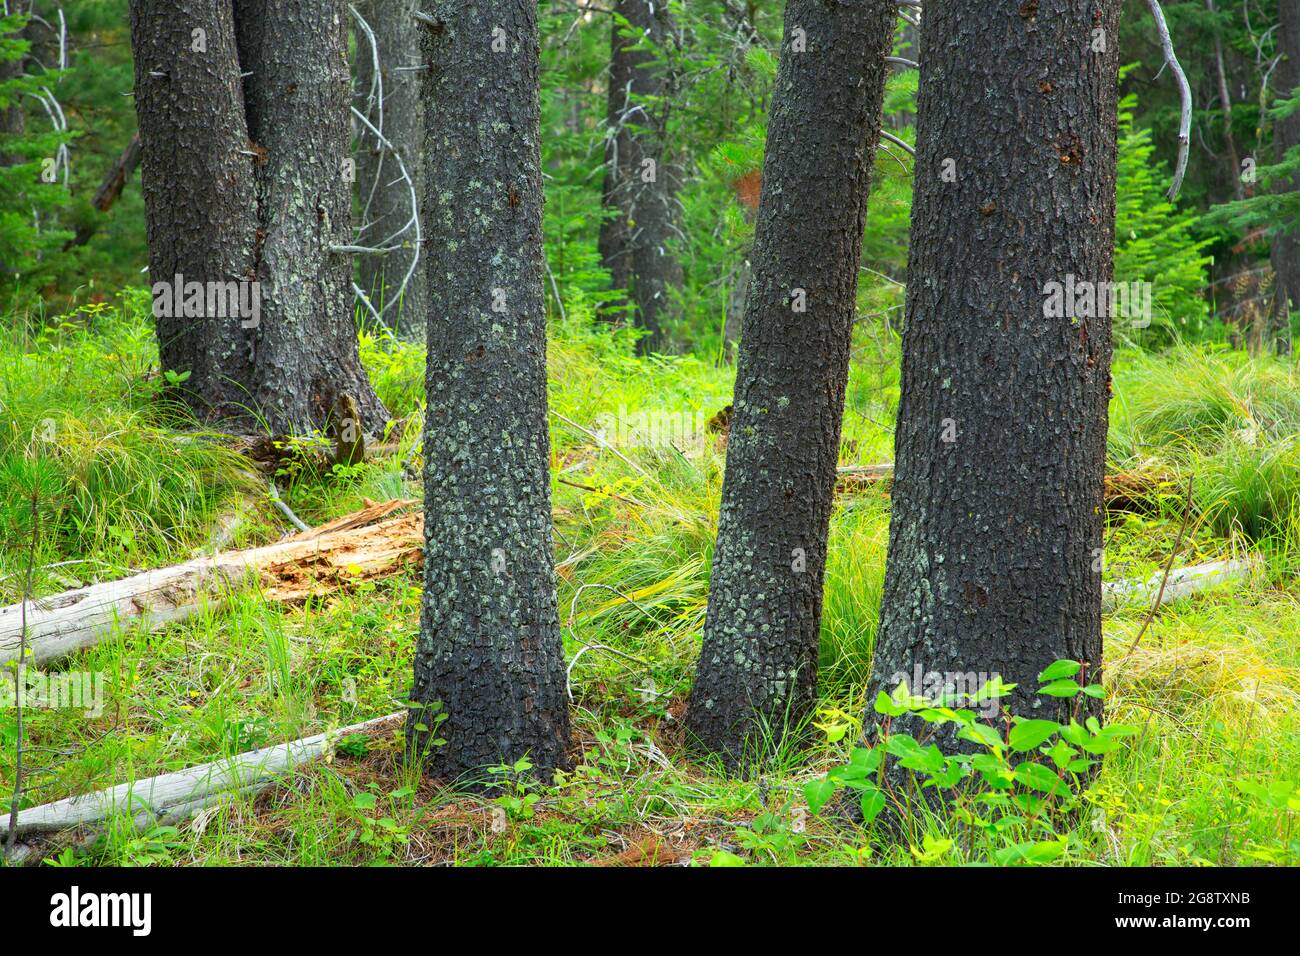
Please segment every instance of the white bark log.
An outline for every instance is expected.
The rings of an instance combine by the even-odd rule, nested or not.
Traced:
[[[1256,563],[1255,559],[1247,558],[1238,560],[1225,560],[1171,570],[1160,601],[1162,605],[1215,588],[1247,581]],[[1150,605],[1160,591],[1163,572],[1159,571],[1144,580],[1133,579],[1103,584],[1103,610],[1112,610],[1127,604]]]
[[[322,754],[344,736],[369,731],[385,723],[406,718],[404,711],[333,731],[231,757],[179,771],[119,785],[111,788],[20,811],[15,829],[19,837],[97,824],[116,814],[129,814],[137,830],[162,821],[170,823],[184,819],[216,800],[237,793],[256,793],[270,786],[276,778]],[[8,835],[8,814],[0,820],[0,838]]]
[[[214,555],[29,602],[27,608],[27,664],[37,666],[94,645],[117,629],[136,623],[153,632],[185,618],[204,607],[224,604],[233,592],[259,586],[269,599],[288,602],[330,592],[355,581],[379,577],[419,560],[423,542],[422,515],[410,514],[365,526],[406,503],[392,502],[376,505],[280,543],[254,549]],[[22,637],[22,605],[0,607],[0,666],[17,658]]]

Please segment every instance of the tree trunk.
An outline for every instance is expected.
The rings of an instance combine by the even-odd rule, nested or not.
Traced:
[[[231,0],[131,0],[130,13],[135,75],[135,102],[142,144],[141,181],[145,202],[150,276],[157,292],[183,278],[183,283],[238,282],[245,291],[256,278],[257,206]],[[227,315],[175,316],[176,309],[161,308],[155,299],[155,324],[162,370],[189,376],[176,390],[204,419],[242,419],[250,400],[247,387],[253,380],[251,319],[226,309]]]
[[[672,309],[671,290],[681,285],[682,269],[670,247],[675,235],[678,175],[665,149],[671,87],[669,71],[661,61],[673,29],[667,4],[644,0],[618,0],[614,14],[627,20],[626,26],[616,19],[612,30],[607,122],[606,161],[603,207],[610,215],[602,224],[598,245],[603,265],[610,271],[613,287],[629,290],[637,325],[650,333],[638,346],[643,353],[662,347],[662,321]]]
[[[176,0],[132,0],[131,12],[142,167],[156,323],[163,369],[186,377],[176,391],[202,418],[281,433],[325,426],[343,395],[357,407],[358,427],[380,430],[387,416],[360,366],[351,304],[349,259],[329,251],[329,246],[350,243],[350,195],[343,168],[349,144],[346,33],[337,0]],[[179,309],[193,283],[231,284],[228,292],[208,290],[192,308]]]
[[[1300,236],[1293,230],[1275,234],[1272,241],[1271,256],[1275,279],[1275,301],[1272,308],[1271,336],[1278,353],[1291,354],[1290,314],[1292,306],[1300,303]],[[1281,2],[1279,6],[1279,51],[1284,57],[1278,65],[1277,93],[1280,98],[1290,98],[1300,85],[1300,10],[1294,2]],[[1286,153],[1300,143],[1300,110],[1276,122],[1274,130],[1275,162],[1282,162]],[[1282,179],[1275,187],[1279,191],[1300,191],[1300,175]]]
[[[25,134],[25,117],[21,100],[15,96],[5,107],[0,108],[0,136],[16,138]],[[14,59],[0,61],[0,82],[14,79],[23,75],[25,68],[26,55],[18,55]],[[9,15],[18,16],[28,11],[24,0],[14,0],[5,7]],[[20,157],[0,154],[0,166],[11,166],[23,161]],[[5,37],[12,40],[23,39],[23,31]]]
[[[374,34],[375,48],[363,29],[355,29],[358,106],[391,144],[392,149],[381,146],[372,131],[360,128],[357,149],[357,179],[361,213],[358,244],[373,247],[402,246],[385,255],[364,255],[359,258],[358,283],[395,334],[419,333],[426,311],[425,272],[417,263],[398,302],[392,302],[411,269],[416,250],[414,227],[406,228],[413,215],[410,190],[391,151],[396,150],[413,182],[417,197],[423,196],[422,153],[423,127],[420,115],[419,39],[415,14],[420,6],[413,0],[367,0],[358,7]],[[380,69],[376,76],[373,57],[377,49]]]
[[[823,576],[843,410],[862,236],[882,103],[886,63],[895,15],[889,0],[829,5],[819,0],[789,0],[785,15],[785,36],[773,99],[753,251],[751,292],[743,329],[718,537],[713,566],[703,647],[688,714],[688,726],[696,741],[734,766],[751,757],[767,734],[774,743],[809,714],[815,699]]]
[[[723,331],[723,351],[725,362],[732,363],[735,358],[736,343],[739,341],[745,315],[747,311],[752,279],[752,273],[749,248],[741,251],[741,262],[733,273],[733,285],[728,292]]]
[[[1099,293],[1113,277],[1119,0],[1049,0],[991,11],[981,0],[955,0],[927,9],[922,28],[916,169],[889,549],[880,622],[868,700],[905,682],[919,695],[913,674],[937,674],[982,686],[993,674],[1018,687],[1001,705],[1005,714],[1051,718],[1073,705],[1037,695],[1038,673],[1058,658],[1085,662],[1089,681],[1100,680],[1103,500],[1111,339],[1109,309],[1053,305],[1054,283],[1094,283]],[[949,753],[962,746],[948,735],[936,740]],[[1100,703],[1085,697],[1084,713],[1100,714]],[[916,726],[895,720],[894,729],[916,733]],[[877,715],[869,709],[865,729],[872,731]]]
[[[1218,95],[1222,114],[1223,132],[1229,183],[1233,191],[1234,197],[1239,200],[1244,197],[1244,190],[1241,164],[1233,130],[1233,110],[1226,69],[1220,25],[1217,23],[1212,27]],[[1217,19],[1217,12],[1213,0],[1205,0],[1206,11]]]
[[[631,132],[625,120],[632,92],[633,71],[632,54],[625,49],[630,42],[626,32],[615,17],[611,29],[611,50],[608,82],[605,151],[605,175],[602,194],[602,210],[605,216],[601,223],[598,238],[598,251],[602,265],[609,273],[612,288],[629,292],[632,284],[629,240],[628,215],[623,203],[624,190],[623,185],[629,166]],[[628,300],[624,298],[608,304],[609,311],[628,307]],[[615,9],[616,14],[623,14],[621,1]]]
[[[569,721],[556,597],[551,524],[543,273],[538,6],[513,0],[439,0],[425,5],[422,50],[428,69],[423,90],[426,143],[425,233],[440,255],[426,267],[429,299],[425,479],[426,552],[421,630],[415,657],[412,699],[418,707],[440,701],[447,722],[435,727],[435,713],[417,710],[410,722],[412,746],[424,754],[430,772],[454,778],[526,756],[543,772],[568,765]],[[435,747],[422,725],[447,742]]]
[[[275,425],[302,429],[328,421],[340,395],[353,397],[363,428],[380,431],[388,413],[373,391],[359,360],[351,290],[352,262],[347,256],[330,252],[332,246],[351,244],[351,184],[346,161],[350,158],[350,77],[344,8],[340,0],[237,0],[236,15],[249,135],[258,148],[259,161],[255,166],[262,239],[258,275],[261,282],[262,319],[255,332],[256,377],[251,390],[256,404]]]

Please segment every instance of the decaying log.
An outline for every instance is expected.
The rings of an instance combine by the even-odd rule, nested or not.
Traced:
[[[276,778],[332,749],[337,741],[348,735],[371,732],[406,719],[402,711],[334,731],[244,753],[183,770],[128,783],[20,811],[14,831],[21,837],[97,825],[115,815],[129,815],[136,829],[144,829],[154,824],[179,822],[218,800],[238,794],[256,793],[269,787]],[[8,814],[0,815],[0,838],[8,834]]]
[[[152,632],[183,619],[206,606],[223,605],[231,593],[258,586],[269,600],[292,603],[328,593],[357,582],[383,577],[419,563],[423,544],[423,519],[420,513],[386,517],[410,502],[381,503],[279,543],[254,549],[223,553],[63,593],[27,604],[27,664],[39,665],[94,645],[116,629],[137,622]],[[22,604],[0,608],[0,665],[17,657],[22,635]]]
[[[840,466],[837,470],[835,495],[848,495],[875,488],[887,491],[892,483],[893,471],[893,463],[881,463],[883,464],[860,466]]]
[[[395,512],[420,504],[412,499],[397,499],[377,503],[364,498],[365,506],[362,510],[334,519],[307,532],[302,532],[287,540],[294,541],[307,540],[367,526],[387,518]]]
[[[1108,511],[1148,513],[1158,510],[1160,495],[1177,494],[1176,478],[1168,473],[1138,470],[1105,474],[1104,495]],[[855,466],[842,466],[837,469],[836,495],[844,495],[875,489],[887,492],[892,484],[893,463],[884,463],[875,465]]]

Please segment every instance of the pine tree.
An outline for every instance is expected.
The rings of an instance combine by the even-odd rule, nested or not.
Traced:
[[[979,0],[958,0],[929,8],[922,22],[916,175],[887,569],[868,700],[906,685],[913,694],[933,693],[941,685],[966,698],[998,679],[1016,689],[1001,701],[1004,715],[1052,717],[1051,699],[1037,696],[1038,675],[1059,658],[1081,662],[1095,681],[1101,666],[1101,552],[1111,345],[1110,309],[1098,305],[1112,279],[1117,149],[1118,0],[1052,0],[993,10]],[[1058,302],[1065,286],[1094,292],[1090,305],[1086,295]],[[964,743],[943,733],[934,742],[951,753]],[[864,722],[870,735],[880,715],[869,709]],[[894,723],[894,730],[920,734],[916,726]],[[1086,713],[1100,715],[1099,704],[1089,697]]]
[[[343,5],[335,0],[131,0],[131,16],[151,278],[161,362],[178,395],[204,418],[282,433],[327,426],[341,397],[349,397],[360,418],[344,428],[380,430],[388,416],[360,364],[350,288],[351,260],[334,249],[351,242],[349,84]]]
[[[563,649],[559,628],[551,522],[543,270],[538,29],[536,4],[489,0],[471,6],[457,0],[426,3],[422,44],[428,69],[423,88],[428,191],[423,216],[439,259],[428,263],[428,362],[426,378],[424,598],[415,661],[409,738],[434,773],[456,778],[525,759],[543,773],[568,765],[569,727]]]
[[[759,756],[764,742],[779,745],[788,729],[802,724],[815,702],[823,579],[844,402],[864,223],[895,13],[891,0],[829,5],[817,0],[792,0],[786,6],[785,35],[773,98],[752,257],[753,279],[742,334],[718,538],[714,556],[704,640],[687,718],[693,739],[734,767]],[[837,195],[833,203],[826,202],[831,183]]]

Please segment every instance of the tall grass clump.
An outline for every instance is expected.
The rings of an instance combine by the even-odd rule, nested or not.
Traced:
[[[160,563],[182,556],[207,535],[217,508],[242,483],[240,458],[220,444],[217,436],[202,430],[182,410],[160,399],[152,332],[139,307],[139,296],[127,295],[120,307],[87,306],[52,324],[35,325],[15,319],[0,334],[0,471],[17,461],[39,459],[50,469],[61,492],[48,531],[53,555],[74,558],[91,568],[98,562],[115,568]],[[0,519],[7,523],[24,504],[8,488],[0,488]],[[12,541],[0,543],[0,569],[13,563]]]
[[[1252,356],[1215,347],[1182,345],[1163,353],[1123,353],[1116,364],[1109,451],[1112,460],[1119,468],[1149,463],[1195,478],[1195,510],[1208,528],[1221,536],[1238,532],[1257,542],[1284,533],[1300,501],[1300,393],[1293,366],[1268,355]]]
[[[821,633],[820,678],[823,696],[849,694],[865,686],[869,677],[882,600],[889,514],[887,499],[861,497],[837,510],[831,524],[823,598],[823,612]]]

